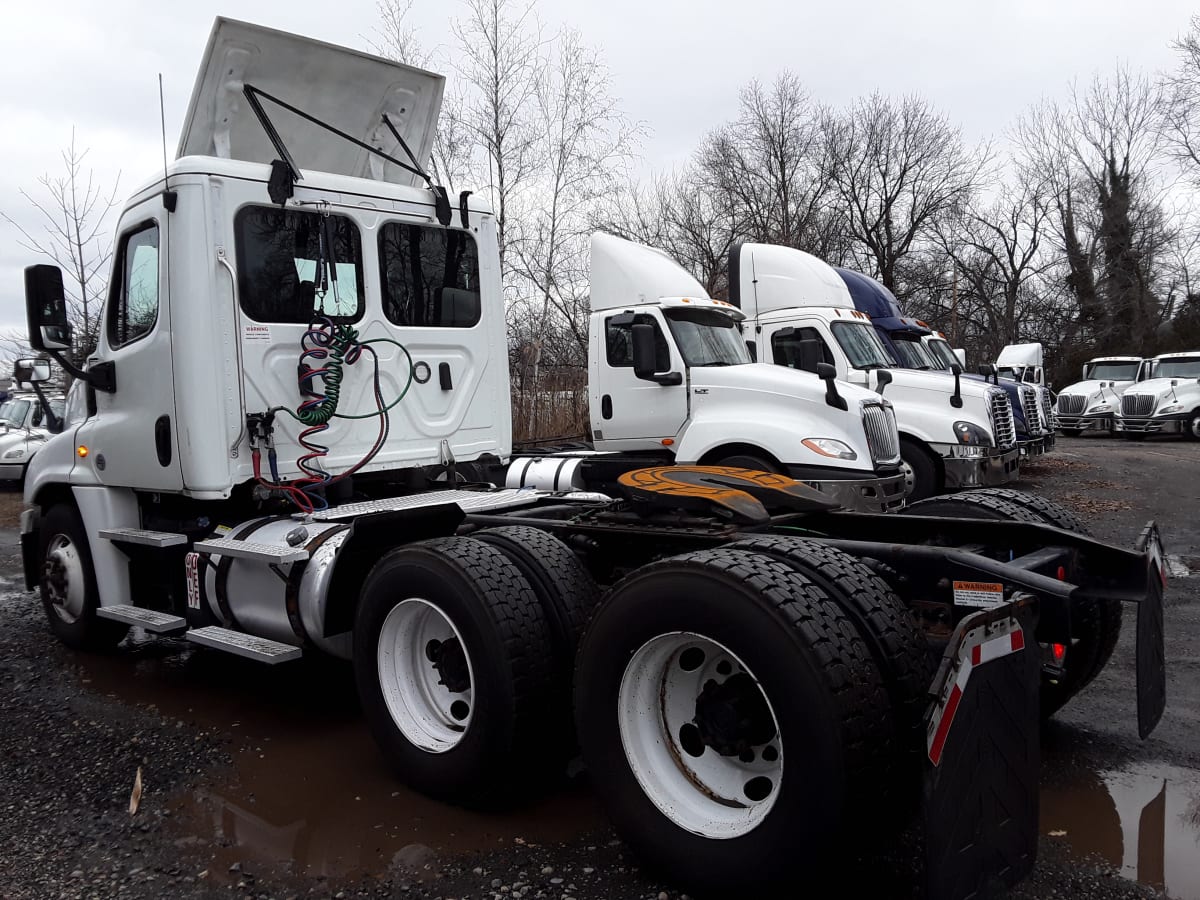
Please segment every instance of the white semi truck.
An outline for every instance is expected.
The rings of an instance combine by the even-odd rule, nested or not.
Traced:
[[[504,313],[495,218],[483,203],[422,184],[443,85],[440,76],[296,36],[220,19],[208,44],[177,158],[122,209],[99,344],[82,371],[64,361],[71,338],[60,270],[42,264],[25,270],[30,341],[83,381],[86,407],[32,459],[20,529],[27,585],[37,589],[53,633],[76,649],[115,648],[131,626],[274,664],[322,653],[351,660],[367,724],[400,778],[429,795],[474,805],[513,797],[566,762],[576,738],[597,791],[627,842],[682,885],[742,893],[807,877],[871,821],[895,829],[920,805],[926,820],[926,883],[935,898],[964,898],[1023,877],[1037,857],[1037,718],[1064,704],[1103,668],[1119,631],[1122,602],[1138,608],[1138,734],[1150,734],[1165,706],[1160,536],[1150,525],[1132,551],[1089,539],[1065,510],[1020,492],[975,491],[924,501],[911,515],[851,512],[788,476],[734,467],[658,466],[621,473],[612,498],[458,484],[456,463],[506,459],[511,441]],[[635,368],[666,379],[641,334],[632,323]],[[679,307],[631,283],[630,307],[653,297],[655,321]],[[978,758],[1008,761],[979,770]]]
[[[791,476],[825,493],[846,508],[879,512],[902,507],[907,492],[892,404],[867,388],[834,382],[832,369],[821,376],[752,361],[742,334],[743,312],[727,302],[710,299],[697,280],[663,252],[600,232],[592,236],[589,338],[589,398],[592,451],[559,453],[518,460],[508,472],[509,487],[594,489],[612,481],[613,473],[656,463],[736,466]]]
[[[64,396],[57,391],[43,392],[39,385],[50,376],[49,361],[37,361],[38,372],[33,383],[29,380],[33,373],[27,369],[15,373],[14,386],[19,387],[23,384],[32,384],[38,392],[14,391],[0,406],[0,483],[22,484],[30,461],[43,446],[48,438],[62,430],[66,404]]]
[[[1075,436],[1087,430],[1115,431],[1115,420],[1120,411],[1121,396],[1133,385],[1145,379],[1149,364],[1142,357],[1126,356],[1093,358],[1083,365],[1081,381],[1065,387],[1058,393],[1055,410],[1059,427],[1064,435]]]
[[[1162,354],[1147,360],[1141,372],[1144,378],[1126,389],[1121,396],[1119,411],[1115,420],[1115,429],[1130,440],[1142,440],[1150,434],[1179,434],[1190,440],[1200,440],[1200,350]]]
[[[867,314],[857,310],[844,281],[830,265],[798,249],[745,242],[732,248],[730,266],[730,300],[745,313],[748,338],[754,342],[759,359],[796,369],[815,369],[821,362],[834,367],[839,380],[877,391],[892,401],[900,434],[901,453],[910,482],[909,499],[916,500],[946,491],[1007,483],[1017,477],[1019,460],[1011,405],[1001,389],[960,377],[962,370],[949,374],[899,368],[899,363],[881,343]]]

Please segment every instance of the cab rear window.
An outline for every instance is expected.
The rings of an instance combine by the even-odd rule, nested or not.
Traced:
[[[246,315],[258,322],[307,324],[315,315],[324,315],[338,322],[352,322],[362,318],[364,289],[361,238],[356,224],[346,217],[288,208],[249,206],[240,210],[234,218],[240,307]]]

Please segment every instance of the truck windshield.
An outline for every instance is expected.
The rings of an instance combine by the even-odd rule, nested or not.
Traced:
[[[1085,370],[1085,380],[1100,380],[1131,381],[1135,380],[1139,364],[1136,360],[1126,362],[1096,362],[1088,363]]]
[[[1186,358],[1176,358],[1160,360],[1155,366],[1153,374],[1154,378],[1200,378],[1200,357],[1190,357]]]
[[[673,337],[688,367],[741,365],[751,362],[746,344],[736,323],[730,316],[715,310],[669,308],[664,313]]]
[[[938,339],[929,341],[925,345],[937,369],[949,370],[951,366],[959,364],[959,360],[947,341]]]
[[[893,341],[893,350],[903,368],[927,370],[935,368],[921,344],[911,340],[897,339]]]
[[[31,405],[31,401],[27,400],[14,400],[4,403],[0,409],[0,421],[4,421],[15,426],[22,426],[28,414]]]
[[[832,326],[833,335],[845,353],[850,365],[857,369],[887,368],[896,366],[897,362],[880,340],[873,325],[864,323],[844,322],[835,322]]]

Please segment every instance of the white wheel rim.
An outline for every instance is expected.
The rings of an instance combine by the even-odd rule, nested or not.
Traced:
[[[645,795],[675,825],[707,839],[731,839],[751,832],[770,814],[782,785],[783,753],[776,715],[755,677],[739,658],[720,644],[695,633],[680,632],[661,635],[647,642],[633,655],[621,679],[618,706],[619,727],[626,758]],[[741,711],[754,711],[750,728],[722,728],[735,708],[718,698],[731,693],[741,698]]]
[[[44,565],[44,574],[48,597],[55,612],[63,621],[69,624],[76,622],[84,612],[86,592],[83,565],[78,549],[66,534],[57,534],[48,543]]]
[[[905,482],[905,496],[911,495],[915,487],[915,472],[912,466],[906,461],[901,461],[901,470],[903,474]]]
[[[474,676],[470,658],[460,634],[451,619],[434,604],[420,598],[409,598],[396,605],[388,614],[381,628],[377,649],[377,671],[384,701],[394,722],[406,740],[425,751],[441,753],[456,747],[465,735],[474,712],[473,692]]]

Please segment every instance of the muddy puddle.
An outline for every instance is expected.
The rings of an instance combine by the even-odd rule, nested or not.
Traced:
[[[569,840],[605,826],[599,807],[586,786],[571,782],[517,812],[489,813],[470,812],[425,798],[401,785],[387,767],[360,716],[350,668],[340,665],[303,662],[273,668],[158,641],[144,646],[134,656],[80,659],[80,677],[87,688],[145,707],[153,707],[168,718],[233,734],[233,771],[208,777],[197,790],[169,799],[174,826],[183,835],[178,842],[212,854],[211,877],[224,881],[232,863],[264,863],[309,876],[381,873],[390,868],[408,878],[433,878],[446,861],[465,854]]]
[[[1041,829],[1050,840],[1067,842],[1073,855],[1100,859],[1128,878],[1165,892],[1172,900],[1200,900],[1200,772],[1155,764],[1137,764],[1121,770],[1076,772],[1055,784],[1043,786],[1041,797]]]

